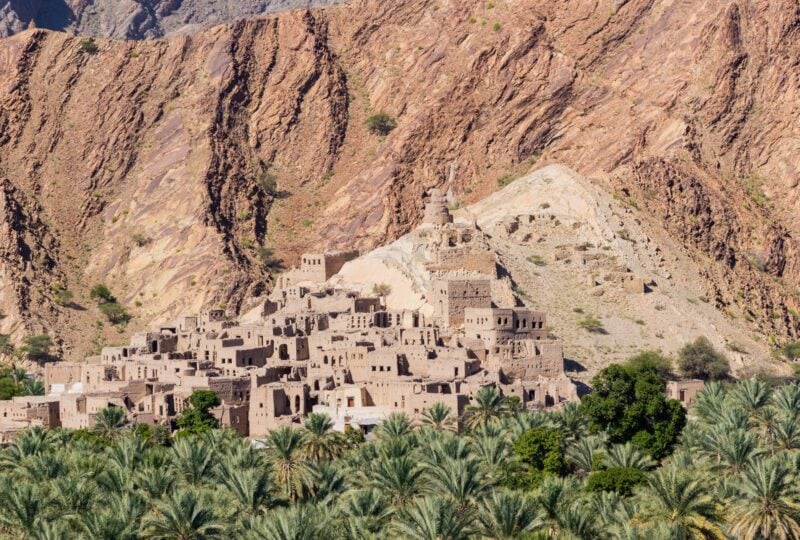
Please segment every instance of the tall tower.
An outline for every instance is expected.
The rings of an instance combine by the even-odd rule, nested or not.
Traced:
[[[452,222],[452,217],[446,205],[446,199],[439,188],[433,188],[429,194],[429,200],[425,207],[423,222],[424,224],[443,225]]]

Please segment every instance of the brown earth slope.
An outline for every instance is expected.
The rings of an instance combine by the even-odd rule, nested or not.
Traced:
[[[424,191],[438,185],[450,191],[455,202],[474,202],[534,165],[565,163],[615,195],[641,219],[665,228],[702,268],[708,298],[731,317],[744,318],[754,329],[780,337],[797,335],[800,280],[796,213],[800,205],[797,147],[798,11],[795,2],[567,1],[363,0],[319,11],[297,11],[216,28],[194,35],[153,42],[99,42],[96,54],[82,50],[80,39],[34,29],[0,42],[0,177],[5,179],[4,227],[0,229],[6,283],[0,292],[5,314],[0,331],[21,333],[49,329],[61,337],[63,352],[72,357],[115,335],[110,328],[96,328],[97,311],[86,298],[90,285],[104,280],[135,315],[137,324],[213,303],[235,308],[270,285],[259,259],[258,247],[271,246],[289,263],[304,248],[353,245],[367,248],[401,235],[419,218]],[[381,110],[397,119],[397,128],[384,138],[367,132],[363,120]],[[58,307],[52,300],[56,280],[77,293],[76,306]]]

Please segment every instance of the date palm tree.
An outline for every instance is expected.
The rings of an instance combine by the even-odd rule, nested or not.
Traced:
[[[349,492],[341,504],[342,513],[347,516],[344,526],[349,538],[362,538],[379,533],[387,523],[393,511],[386,498],[382,492],[376,489],[361,489]]]
[[[473,430],[481,426],[497,422],[508,415],[508,407],[506,401],[496,387],[492,386],[486,386],[476,392],[474,398],[474,403],[466,407],[465,412],[465,423],[468,429]]]
[[[295,500],[302,486],[302,476],[304,465],[302,453],[304,441],[304,435],[301,431],[285,426],[269,432],[266,440],[268,461],[270,462],[275,482],[283,491],[284,495],[291,501]]]
[[[171,450],[170,468],[176,476],[192,486],[198,486],[204,482],[210,480],[214,469],[214,453],[209,445],[199,437],[184,436],[176,441]]]
[[[412,423],[408,416],[404,413],[392,413],[376,428],[375,433],[378,438],[382,440],[398,439],[412,433],[413,427]]]
[[[6,483],[0,486],[0,532],[6,532],[13,538],[25,539],[33,536],[40,522],[44,518],[48,508],[49,499],[43,491],[36,489],[32,483],[19,482],[12,484]]]
[[[329,537],[327,533],[329,518],[323,510],[312,505],[304,504],[275,510],[266,515],[256,517],[246,526],[243,537],[254,540],[316,540]]]
[[[579,440],[588,434],[588,422],[584,414],[581,413],[578,403],[569,402],[565,404],[562,410],[552,415],[552,420],[555,425],[565,436],[566,443],[570,443]]]
[[[754,457],[760,453],[756,438],[752,433],[738,429],[734,430],[720,429],[714,431],[712,436],[714,443],[712,447],[716,452],[717,457],[728,467],[733,474],[737,474],[747,466]]]
[[[733,390],[730,396],[734,403],[738,404],[748,415],[752,416],[770,403],[770,392],[768,386],[764,382],[757,379],[748,379],[739,382]]]
[[[12,442],[4,452],[0,453],[0,471],[4,468],[12,469],[27,458],[32,456],[50,453],[53,447],[52,440],[52,432],[38,426],[35,426],[20,433]]]
[[[126,414],[123,408],[116,406],[111,406],[103,409],[98,412],[94,419],[94,431],[100,436],[107,439],[115,438],[119,429],[125,425],[126,421]]]
[[[568,464],[579,474],[587,474],[593,471],[596,467],[597,460],[605,456],[605,436],[592,436],[581,438],[567,448],[565,457]]]
[[[470,442],[471,451],[482,467],[483,472],[486,474],[488,479],[497,481],[502,477],[506,469],[505,466],[509,461],[512,453],[512,446],[502,433],[495,433],[489,430],[478,430],[472,434]]]
[[[431,427],[441,431],[446,430],[457,430],[457,425],[456,420],[452,415],[452,409],[448,406],[441,402],[436,402],[430,407],[423,410],[421,421],[422,425]]]
[[[520,492],[501,489],[495,491],[482,502],[478,515],[479,531],[485,537],[499,540],[521,538],[524,534],[532,532],[541,526],[536,505],[532,497]]]
[[[719,524],[721,520],[717,512],[715,502],[706,489],[702,478],[690,472],[679,470],[674,466],[667,466],[648,476],[646,486],[639,493],[641,506],[634,519],[637,523],[647,525],[664,525],[675,531],[676,538],[697,539],[722,539],[724,536]]]
[[[473,532],[472,521],[472,516],[467,512],[460,511],[450,500],[440,497],[431,496],[414,499],[408,506],[401,509],[392,525],[393,529],[398,537],[413,540],[464,540],[470,537]]]
[[[326,506],[346,491],[348,486],[345,476],[340,466],[336,463],[328,461],[319,461],[321,462],[311,463],[306,466],[303,472],[303,489],[302,494],[304,500],[314,502]]]
[[[225,538],[223,525],[217,519],[211,507],[201,500],[200,494],[192,489],[179,489],[173,494],[156,504],[155,508],[142,519],[141,537],[156,540],[191,540]]]
[[[473,506],[476,501],[481,499],[488,490],[489,485],[481,467],[476,459],[471,457],[462,459],[447,458],[442,462],[432,466],[426,466],[427,478],[428,485],[426,490],[431,494],[442,495],[452,498],[459,511],[465,511]]]
[[[225,474],[220,476],[223,484],[233,496],[238,506],[238,510],[247,515],[257,515],[273,505],[274,501],[272,490],[272,484],[267,470],[262,468],[242,469],[231,467],[225,467]]]
[[[729,510],[731,526],[728,534],[736,538],[755,539],[767,538],[784,540],[800,538],[800,504],[797,499],[800,494],[797,484],[797,477],[792,475],[785,462],[776,458],[757,460],[750,466],[746,468],[738,483],[738,494],[733,499]]]
[[[302,451],[304,455],[308,460],[316,462],[335,459],[341,455],[345,448],[343,440],[339,433],[333,431],[333,423],[327,414],[311,413],[306,419],[304,423],[305,434]]]
[[[137,524],[145,510],[145,505],[140,497],[130,494],[114,495],[102,506],[91,511],[80,514],[80,525],[83,537],[89,540],[102,540],[106,539],[125,540],[135,540],[138,536]]]
[[[800,423],[793,416],[780,419],[776,422],[774,430],[774,439],[775,447],[779,450],[793,450],[800,449]]]
[[[410,456],[396,458],[380,459],[375,463],[371,471],[368,486],[379,490],[389,498],[394,506],[400,507],[415,496],[420,490],[420,478],[422,471]]]
[[[604,460],[604,464],[608,467],[619,467],[634,468],[645,471],[649,470],[655,467],[656,463],[648,456],[630,443],[612,445],[607,451]]]
[[[786,384],[773,391],[772,398],[772,403],[780,414],[786,417],[790,417],[794,418],[800,415],[800,385],[794,383],[792,384]]]
[[[714,424],[717,420],[722,411],[726,409],[726,394],[724,386],[719,381],[714,381],[705,385],[702,391],[697,394],[693,403],[692,412],[705,423]]]

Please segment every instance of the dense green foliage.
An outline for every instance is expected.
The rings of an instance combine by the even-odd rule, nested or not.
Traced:
[[[699,396],[691,418],[673,454],[657,464],[633,443],[613,444],[605,433],[591,435],[581,407],[569,406],[558,413],[502,415],[502,408],[487,391],[472,413],[473,428],[455,432],[447,410],[437,407],[417,426],[401,414],[393,415],[377,428],[371,441],[331,431],[330,418],[312,414],[301,428],[283,427],[268,434],[263,451],[228,431],[212,430],[173,439],[159,429],[118,427],[119,411],[101,412],[95,429],[77,431],[28,429],[0,453],[0,538],[255,538],[259,539],[374,538],[457,539],[483,538],[678,539],[688,538],[797,538],[800,534],[800,389],[795,384],[772,389],[755,379],[727,387],[714,382]],[[538,485],[515,488],[513,474],[524,465],[545,467],[546,458],[533,454],[559,454],[563,447],[566,466],[555,473],[542,472]],[[213,396],[195,396],[191,409],[213,406]]]
[[[4,367],[0,367],[0,400],[7,400],[16,396],[33,395],[42,395],[44,392],[44,387],[41,381],[28,379],[24,370]]]
[[[678,351],[678,365],[682,374],[687,377],[708,380],[721,380],[727,378],[730,372],[729,361],[724,354],[716,350],[707,338],[701,337],[693,342],[687,344]]]
[[[587,490],[594,492],[614,492],[623,495],[631,495],[634,487],[643,483],[646,481],[646,476],[643,471],[634,467],[611,467],[611,468],[599,470],[594,472],[588,477],[586,485]]]
[[[685,412],[678,401],[665,399],[665,381],[655,368],[643,362],[636,362],[627,366],[610,365],[593,378],[593,391],[582,399],[581,411],[589,419],[591,431],[606,432],[611,442],[618,443],[630,442],[656,459],[668,455],[683,429],[686,419]]]
[[[112,324],[126,324],[131,318],[125,307],[120,304],[107,286],[103,284],[96,284],[90,291],[90,297],[97,302],[100,310]]]
[[[380,112],[367,118],[365,124],[370,132],[384,136],[388,134],[397,127],[396,120],[384,112]]]
[[[210,409],[219,406],[221,402],[218,396],[214,391],[208,390],[196,390],[188,399],[188,405],[177,421],[177,426],[186,433],[191,434],[196,434],[220,427],[215,417],[211,414]]]

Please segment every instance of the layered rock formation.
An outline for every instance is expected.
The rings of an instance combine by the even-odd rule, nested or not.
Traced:
[[[1,0],[0,5],[0,37],[7,37],[32,26],[61,31],[83,36],[108,37],[119,39],[153,39],[175,34],[195,32],[224,22],[302,7],[316,7],[329,5],[341,0],[110,0]]]
[[[585,3],[541,1],[361,0],[323,10],[289,12],[156,42],[98,42],[94,53],[79,39],[40,30],[29,30],[0,43],[0,175],[42,215],[38,235],[48,234],[59,247],[49,253],[53,267],[80,297],[93,283],[104,280],[143,322],[207,303],[237,307],[270,285],[259,247],[272,247],[289,263],[300,251],[315,247],[371,247],[405,233],[420,218],[424,192],[440,186],[453,204],[476,201],[535,165],[564,162],[619,198],[643,221],[665,229],[702,268],[709,299],[732,316],[746,317],[754,330],[782,336],[797,335],[800,280],[796,212],[800,205],[795,108],[798,83],[797,11],[793,2],[680,3],[646,0]],[[6,294],[6,317],[0,325],[3,332],[43,325],[62,335],[64,351],[78,354],[97,315],[87,300],[85,313],[54,306],[46,284],[33,283],[30,308],[16,310]],[[398,124],[386,137],[368,132],[363,121],[380,110],[392,116]],[[41,266],[32,259],[34,277]]]

